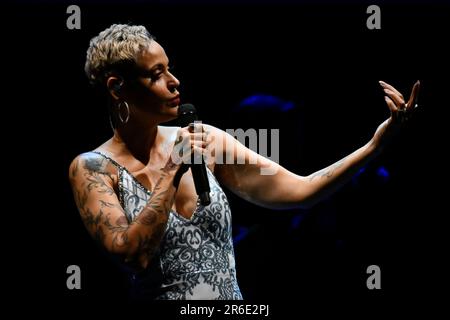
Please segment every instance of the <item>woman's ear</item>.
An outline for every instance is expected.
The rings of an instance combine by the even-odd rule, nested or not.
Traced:
[[[123,79],[119,77],[115,76],[110,76],[107,80],[106,85],[108,90],[111,95],[115,100],[119,100],[121,95],[121,89],[123,85]]]

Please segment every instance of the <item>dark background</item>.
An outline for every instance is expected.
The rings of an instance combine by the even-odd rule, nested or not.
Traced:
[[[266,1],[262,4],[186,4],[159,1],[154,5],[115,1],[114,4],[78,2],[81,8],[81,30],[67,30],[66,24],[68,4],[31,4],[23,2],[3,6],[6,39],[4,68],[13,71],[5,93],[14,101],[14,107],[5,109],[4,123],[14,126],[5,136],[5,160],[16,169],[5,172],[12,176],[14,214],[25,219],[18,233],[17,265],[32,273],[32,286],[16,285],[13,296],[32,301],[51,301],[69,305],[99,301],[121,303],[126,300],[126,280],[98,250],[84,228],[73,201],[67,175],[69,163],[78,154],[95,148],[111,136],[105,104],[90,88],[84,73],[85,55],[90,39],[113,23],[144,24],[165,48],[181,84],[182,101],[195,104],[203,121],[221,128],[280,128],[280,163],[295,173],[306,175],[333,163],[367,142],[380,124],[389,114],[378,80],[386,81],[408,96],[415,81],[421,79],[420,107],[415,118],[387,151],[332,197],[308,210],[274,211],[260,208],[245,202],[227,191],[232,209],[238,279],[244,298],[250,302],[298,301],[299,306],[306,299],[323,302],[325,306],[331,301],[361,301],[376,305],[381,301],[396,301],[399,297],[423,300],[442,286],[445,228],[445,189],[447,165],[443,159],[447,148],[448,71],[450,6],[442,4],[388,4],[380,1],[382,30],[367,30],[366,25],[368,3],[310,4]],[[294,108],[283,112],[273,104],[269,108],[243,107],[241,101],[256,94],[269,95],[294,104]],[[72,264],[80,265],[82,272],[82,290],[72,292],[66,288],[66,267]],[[371,291],[366,288],[366,268],[373,264],[380,266],[382,290]],[[15,271],[26,278],[28,271]]]

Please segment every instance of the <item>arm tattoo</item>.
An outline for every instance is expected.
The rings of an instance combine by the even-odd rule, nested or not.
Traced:
[[[89,158],[85,160],[84,167],[87,170],[93,172],[102,172],[103,169],[104,171],[105,163],[105,159],[91,158]]]
[[[138,234],[138,242],[137,251],[139,255],[139,258],[148,263],[149,260],[153,258],[158,249],[165,230],[169,215],[170,208],[173,201],[173,199],[169,194],[170,184],[165,188],[161,187],[161,182],[166,178],[167,174],[162,171],[161,177],[157,183],[150,199],[143,211],[132,224],[139,224],[147,226],[146,230],[152,230],[149,232],[142,232]]]
[[[105,193],[109,195],[110,195],[114,194],[114,190],[106,184],[104,180],[99,174],[94,172],[95,173],[86,173],[85,175],[88,182],[87,188],[89,192],[90,191],[94,189],[96,189],[98,193]]]
[[[175,146],[182,142],[183,141],[183,137],[180,135],[174,144],[174,146]]]
[[[123,214],[124,212],[120,205],[108,202],[100,199],[100,208],[95,215],[90,208],[86,206],[88,201],[90,192],[94,190],[101,194],[105,194],[112,195],[115,191],[103,180],[107,177],[112,180],[111,174],[106,171],[107,162],[102,159],[91,158],[84,160],[83,164],[85,181],[80,186],[73,189],[76,203],[79,209],[82,220],[88,230],[90,230],[95,240],[104,246],[107,235],[112,235],[112,247],[125,244],[128,238],[127,232],[129,227],[129,223],[124,215],[118,218],[115,222],[111,222],[110,214],[107,209],[118,208]],[[78,162],[72,171],[73,179],[79,170]]]
[[[101,208],[107,207],[108,208],[116,208],[120,210],[121,212],[125,214],[125,213],[124,209],[120,205],[108,202],[101,200],[99,200],[101,205]]]
[[[108,233],[112,235],[112,240],[111,244],[112,248],[128,245],[128,231],[130,226],[128,222],[124,216],[118,218],[115,223],[111,223],[110,215],[109,213],[105,214],[101,208],[95,216],[89,209],[84,210],[80,210],[82,219],[86,227],[91,230],[94,238],[99,244],[103,245],[106,237]]]
[[[105,235],[102,227],[103,213],[101,209],[97,215],[93,214],[90,209],[82,210],[80,209],[82,219],[86,227],[87,228],[93,230],[93,236],[96,241],[102,245],[105,238]]]
[[[115,190],[104,180],[107,178],[112,179],[111,175],[106,170],[106,163],[99,159],[89,159],[84,161],[84,171],[85,182],[79,187],[74,189],[74,195],[84,223],[87,228],[99,243],[117,252],[129,252],[122,250],[130,246],[134,249],[127,258],[131,258],[131,263],[140,262],[140,266],[147,265],[157,251],[164,233],[173,201],[173,196],[171,192],[172,183],[165,183],[169,177],[169,173],[164,170],[160,171],[161,175],[146,206],[136,219],[132,222],[128,221],[124,210],[118,203],[114,203],[102,199],[98,200],[99,206],[95,213],[87,206],[89,195],[92,191],[102,194],[112,195]],[[115,219],[111,217],[110,209],[118,209],[124,214]],[[134,239],[132,244],[130,238]],[[115,249],[123,249],[117,251]]]
[[[90,158],[85,160],[84,167],[86,169],[85,176],[88,183],[87,187],[88,191],[95,189],[100,193],[105,193],[110,195],[114,194],[114,190],[109,186],[106,183],[104,179],[105,176],[112,180],[111,174],[106,171],[106,167],[107,163],[104,159],[100,159]]]
[[[328,178],[332,177],[335,172],[338,168],[342,167],[345,162],[347,158],[348,157],[345,157],[334,164],[324,169],[318,171],[314,173],[309,177],[309,180],[310,182],[315,179],[313,178],[320,177],[324,177]]]
[[[166,173],[163,172],[154,189],[151,197],[149,201],[141,215],[136,219],[136,223],[146,225],[152,225],[158,222],[158,218],[162,218],[167,221],[168,215],[171,205],[171,199],[167,195],[169,191],[168,189],[164,190],[161,188],[161,184],[162,180],[166,177]]]

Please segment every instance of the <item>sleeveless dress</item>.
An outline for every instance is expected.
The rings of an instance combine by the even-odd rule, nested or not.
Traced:
[[[198,199],[196,208],[190,220],[174,212],[170,211],[166,229],[158,253],[147,268],[143,271],[131,274],[131,294],[136,300],[159,299],[190,299],[201,300],[205,299],[230,300],[243,300],[237,281],[232,236],[231,212],[227,198],[211,171],[207,168],[210,190],[211,204],[202,207]],[[99,152],[93,151],[109,160],[118,170],[118,185],[119,199],[129,221],[133,221],[141,212],[152,194],[125,168],[109,157]]]

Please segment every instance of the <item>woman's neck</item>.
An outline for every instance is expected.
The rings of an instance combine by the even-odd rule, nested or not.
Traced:
[[[149,161],[151,149],[157,145],[158,129],[158,124],[154,123],[154,124],[139,122],[132,122],[130,121],[115,130],[113,138],[114,142],[121,144],[123,148],[132,154],[137,159],[143,163],[148,163]]]

